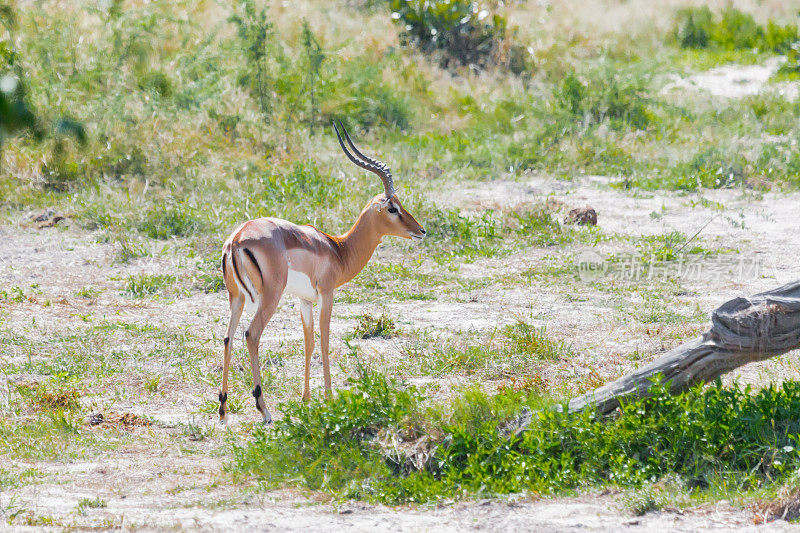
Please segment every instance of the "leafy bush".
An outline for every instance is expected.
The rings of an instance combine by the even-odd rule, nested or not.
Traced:
[[[284,417],[275,423],[274,431],[257,429],[252,442],[234,447],[233,470],[252,475],[272,486],[288,483],[326,490],[345,496],[392,503],[433,501],[470,496],[529,492],[558,493],[589,484],[638,487],[669,476],[687,488],[729,491],[731,486],[756,488],[779,482],[800,466],[800,383],[788,382],[754,392],[749,386],[724,388],[719,381],[705,389],[697,387],[682,395],[670,395],[666,386],[653,386],[650,399],[625,401],[615,417],[599,418],[592,412],[572,413],[539,403],[526,430],[509,434],[501,428],[524,404],[538,401],[511,391],[491,397],[474,390],[450,402],[452,409],[442,407],[427,412],[420,410],[420,396],[414,389],[402,389],[379,374],[370,373],[355,383],[353,389],[337,392],[332,400],[283,404]],[[422,456],[417,455],[427,441],[439,444]],[[381,446],[387,435],[393,435],[392,447]],[[644,510],[653,507],[648,504],[635,506]]]
[[[499,62],[502,42],[508,38],[507,23],[505,18],[497,14],[490,15],[488,10],[480,8],[477,3],[467,0],[391,0],[392,18],[406,26],[402,37],[405,42],[415,44],[425,52],[442,52],[441,62],[446,68],[452,60],[459,65],[477,65],[485,68],[490,62]],[[503,62],[514,72],[518,74],[529,68],[527,50],[519,45],[511,44]]]
[[[699,188],[723,188],[743,183],[745,167],[747,162],[741,154],[731,154],[714,147],[699,151],[688,162],[677,165],[671,170],[676,177],[675,188],[687,190],[695,190]]]
[[[430,246],[448,244],[451,251],[454,255],[481,256],[491,256],[496,252],[501,240],[502,230],[500,225],[491,211],[484,211],[479,215],[465,215],[454,209],[435,209],[424,216],[428,233],[424,244]]]
[[[378,126],[408,129],[413,115],[409,99],[396,87],[385,84],[382,78],[383,65],[358,61],[354,61],[339,66],[336,73],[320,91],[320,108],[323,122],[329,124],[334,120],[340,120],[351,129],[355,126],[368,129]]]
[[[234,469],[250,473],[269,484],[276,485],[293,479],[308,488],[337,491],[371,478],[386,476],[389,471],[370,443],[380,430],[399,427],[402,421],[417,408],[420,401],[419,393],[414,389],[399,389],[397,383],[377,373],[368,372],[360,379],[355,381],[351,389],[338,391],[331,400],[312,399],[309,403],[293,402],[281,404],[280,408],[284,416],[274,424],[274,429],[256,429],[252,442],[241,446],[234,445]]]
[[[798,37],[798,29],[797,25],[791,24],[784,26],[777,25],[771,20],[768,22],[764,37],[764,42],[766,49],[771,50],[779,54],[788,54],[791,50],[796,48],[800,41]]]
[[[516,233],[539,246],[547,246],[568,242],[572,236],[569,230],[562,227],[554,216],[553,209],[543,202],[538,204],[523,205],[510,211],[510,217],[517,225],[515,229]]]
[[[676,40],[680,47],[685,48],[704,48],[708,47],[713,29],[713,23],[714,19],[713,14],[707,6],[693,8],[685,8],[677,11],[675,27],[673,31]]]
[[[248,88],[258,103],[258,107],[264,118],[268,118],[272,112],[271,85],[276,67],[274,58],[283,59],[283,55],[276,38],[272,22],[268,20],[268,7],[258,10],[252,0],[246,0],[238,6],[238,11],[228,19],[236,26],[239,40],[243,49],[246,66],[239,79],[240,84]]]
[[[800,79],[800,42],[795,42],[789,49],[786,54],[786,61],[780,65],[777,74],[777,78],[784,78],[794,80]]]
[[[652,100],[646,96],[648,92],[648,83],[644,78],[604,69],[605,70],[591,71],[582,76],[574,72],[568,73],[554,90],[554,104],[557,110],[575,118],[583,120],[587,124],[598,124],[607,120],[613,128],[627,128],[644,129],[653,121]]]
[[[309,128],[312,135],[313,135],[316,118],[318,112],[316,95],[321,73],[321,69],[325,56],[319,43],[306,20],[304,20],[302,30],[302,42],[304,53],[305,68],[307,77],[306,82],[310,96]]]
[[[673,32],[674,39],[681,48],[693,48],[698,49],[713,48],[721,50],[738,50],[757,49],[763,52],[770,52],[785,54],[798,39],[798,27],[792,24],[782,26],[769,19],[766,27],[760,26],[751,15],[731,7],[722,11],[720,19],[716,19],[708,6],[684,8],[677,11]]]
[[[138,80],[138,87],[142,90],[151,92],[166,98],[172,96],[174,91],[172,81],[164,71],[158,70],[154,71],[149,71],[142,73]]]
[[[800,100],[791,101],[781,95],[769,94],[760,94],[744,98],[742,101],[753,113],[766,132],[773,135],[785,135],[790,133],[797,125],[800,118]]]

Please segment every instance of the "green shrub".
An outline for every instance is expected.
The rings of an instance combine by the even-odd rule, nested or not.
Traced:
[[[268,7],[257,11],[255,3],[251,0],[246,0],[239,5],[236,13],[230,17],[229,21],[235,25],[238,37],[242,47],[246,66],[241,72],[239,78],[240,85],[247,88],[257,103],[259,109],[266,120],[271,116],[273,105],[271,94],[271,88],[276,72],[276,59],[281,60],[285,59],[275,34],[272,22],[268,20]]]
[[[395,428],[418,407],[420,396],[416,389],[399,389],[397,383],[373,372],[366,372],[350,389],[338,391],[331,400],[313,399],[308,403],[292,402],[281,404],[280,408],[284,416],[276,421],[272,429],[256,429],[251,443],[234,446],[234,469],[250,473],[270,485],[278,485],[292,479],[309,488],[336,491],[369,479],[389,475],[389,470],[370,442],[381,429]]]
[[[401,389],[381,375],[369,373],[350,389],[337,392],[331,400],[283,404],[284,417],[275,423],[274,430],[257,429],[251,442],[234,446],[232,470],[253,476],[271,486],[293,484],[329,491],[344,497],[376,500],[391,504],[526,492],[560,493],[589,485],[641,487],[669,476],[681,486],[719,493],[742,487],[757,488],[780,482],[800,466],[800,384],[793,381],[755,391],[735,385],[726,389],[719,381],[707,388],[697,387],[682,395],[670,395],[666,386],[653,386],[650,399],[625,401],[614,417],[598,418],[593,412],[571,413],[519,393],[507,392],[491,397],[475,389],[448,402],[448,406],[422,411],[420,395],[413,389]],[[535,406],[530,424],[521,432],[505,432],[503,427],[525,403]],[[656,507],[657,497],[648,497],[632,506],[641,513]]]
[[[385,65],[366,62],[362,60],[347,63],[339,66],[336,73],[320,91],[320,109],[323,122],[329,124],[334,120],[341,120],[351,131],[356,126],[365,129],[370,129],[377,126],[394,128],[407,129],[413,116],[410,101],[398,87],[386,85],[383,81],[382,74]]]
[[[728,50],[751,49],[764,45],[764,33],[762,28],[758,25],[750,14],[741,11],[735,8],[728,8],[723,10],[721,18],[719,22],[715,27],[712,36],[712,41],[721,48]]]
[[[771,52],[781,54],[787,53],[793,44],[798,41],[798,26],[791,24],[784,26],[779,25],[770,19],[766,27],[760,26],[751,15],[732,7],[723,10],[718,20],[707,6],[682,8],[677,11],[673,34],[676,43],[682,48],[706,49],[710,48],[727,51],[757,49],[763,52]]]
[[[404,40],[415,44],[425,52],[443,51],[442,62],[446,67],[452,60],[461,65],[474,65],[486,66],[489,61],[496,57],[500,43],[506,36],[506,19],[497,14],[490,16],[487,10],[481,9],[473,2],[469,0],[391,0],[391,6],[394,19],[405,26]],[[519,69],[520,57],[514,56],[515,68]]]
[[[785,26],[781,26],[770,20],[767,25],[764,38],[764,44],[766,48],[780,54],[787,54],[793,49],[793,45],[798,45],[798,27],[794,24],[789,24]]]
[[[745,170],[747,162],[741,154],[732,154],[715,147],[704,149],[698,152],[687,162],[675,166],[671,171],[676,178],[675,189],[694,190],[700,188],[723,188],[743,183]]]
[[[309,128],[313,136],[316,119],[318,112],[318,104],[316,96],[317,92],[317,87],[320,83],[321,75],[321,70],[325,55],[319,43],[306,20],[304,20],[302,30],[303,59],[305,63],[306,79],[306,84],[310,95]]]
[[[561,341],[555,341],[549,338],[544,327],[539,328],[518,319],[515,323],[505,326],[501,333],[505,340],[505,350],[510,354],[518,354],[545,360],[557,360],[561,357],[569,354],[571,350]]]
[[[714,29],[713,22],[713,14],[707,6],[693,8],[685,8],[677,10],[675,27],[673,31],[676,41],[681,48],[704,48],[708,47]]]
[[[434,209],[425,215],[425,225],[428,233],[424,243],[429,246],[448,244],[448,248],[454,255],[481,256],[490,256],[494,254],[501,243],[502,228],[492,211],[485,211],[479,215],[465,215],[454,209]]]
[[[515,230],[518,235],[538,246],[547,246],[561,244],[570,240],[572,236],[570,231],[562,227],[556,219],[551,209],[544,203],[525,205],[510,212],[510,216],[517,225]]]
[[[174,91],[172,82],[166,73],[160,70],[148,71],[142,74],[138,80],[138,87],[142,90],[151,92],[165,98],[172,96]]]
[[[798,119],[800,119],[800,100],[790,101],[781,95],[767,94],[761,94],[747,97],[742,100],[743,104],[750,108],[766,132],[772,135],[785,135],[791,132],[798,124]]]
[[[787,56],[785,62],[781,64],[776,75],[779,79],[783,78],[786,79],[795,80],[800,79],[800,42],[795,42],[789,49],[786,54]]]
[[[617,72],[607,68],[595,71],[590,71],[581,76],[574,72],[568,73],[554,90],[553,98],[556,109],[560,112],[589,124],[597,124],[607,121],[615,129],[627,128],[644,129],[653,121],[652,100],[648,96],[648,83],[644,78]]]

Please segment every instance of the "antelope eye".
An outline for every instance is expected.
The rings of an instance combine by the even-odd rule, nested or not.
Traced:
[[[392,206],[393,207],[389,207],[388,212],[393,214],[398,212],[398,209],[396,207]]]

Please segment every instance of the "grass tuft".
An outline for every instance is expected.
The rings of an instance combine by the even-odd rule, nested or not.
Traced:
[[[392,318],[385,313],[380,314],[382,315],[376,316],[369,314],[362,314],[357,317],[357,323],[352,333],[349,334],[348,338],[359,338],[363,339],[374,338],[390,338],[399,334],[399,329]]]
[[[159,294],[175,283],[176,279],[173,275],[158,275],[139,274],[137,275],[128,275],[122,292],[135,298],[142,298]]]
[[[17,392],[32,404],[42,409],[55,410],[63,409],[68,410],[74,410],[79,408],[80,391],[69,386],[50,382],[33,382],[29,383],[19,384],[16,386]]]

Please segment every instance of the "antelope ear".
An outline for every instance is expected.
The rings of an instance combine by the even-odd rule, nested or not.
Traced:
[[[391,206],[391,202],[389,199],[385,198],[379,201],[374,204],[373,205],[378,209],[376,210],[380,211]]]

